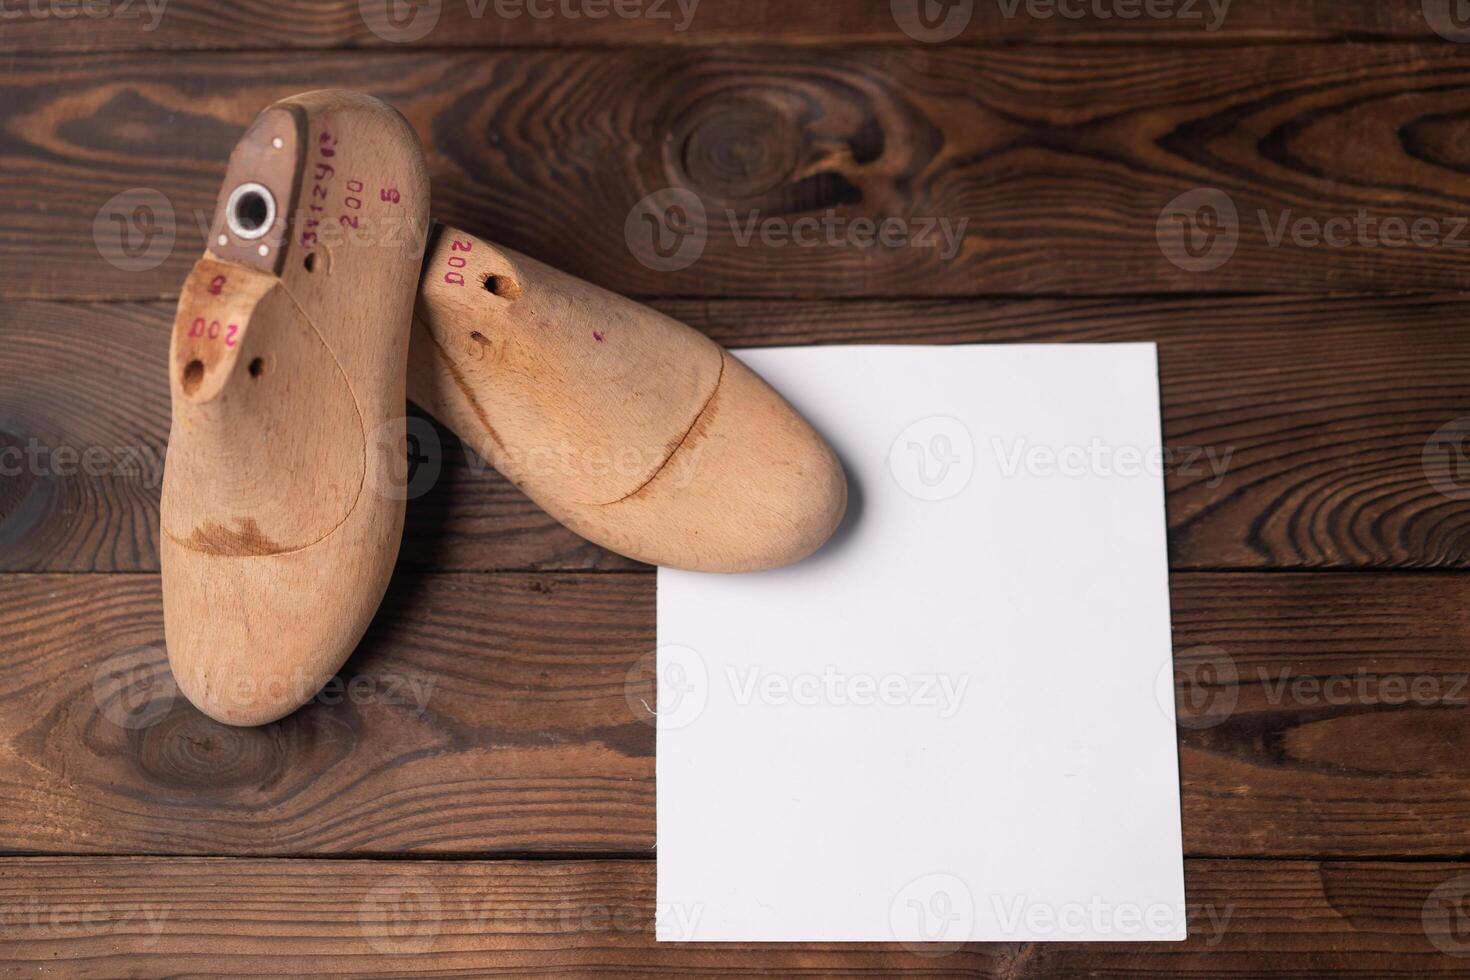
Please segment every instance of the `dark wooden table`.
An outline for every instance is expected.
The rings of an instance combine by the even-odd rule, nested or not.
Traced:
[[[1436,0],[1236,0],[1213,31],[1208,3],[1179,0],[1165,18],[1124,0],[1054,6],[981,0],[947,9],[968,23],[944,43],[927,43],[960,22],[884,0],[703,0],[685,31],[677,3],[647,0],[630,19],[588,0],[529,9],[456,0],[369,29],[356,0],[170,0],[157,24],[142,0],[7,0],[0,8],[0,858],[0,976],[116,976],[207,974],[962,974],[976,977],[1470,975],[1470,300],[1470,33]],[[1161,353],[1190,940],[1182,945],[983,944],[935,958],[894,946],[655,946],[654,730],[628,706],[629,674],[655,645],[652,570],[592,548],[550,520],[440,428],[421,441],[433,488],[411,502],[401,567],[372,631],[336,686],[304,711],[262,730],[224,729],[172,695],[164,660],[158,569],[158,485],[169,420],[164,361],[174,294],[197,254],[230,147],[271,99],[324,85],[365,89],[400,106],[427,143],[438,217],[657,306],[730,345],[1157,340]],[[698,262],[671,272],[637,261],[624,235],[631,208],[669,186],[694,192],[707,209],[707,241]],[[830,213],[839,221],[968,222],[960,251],[824,237],[809,247],[743,236],[750,212],[786,223]]]

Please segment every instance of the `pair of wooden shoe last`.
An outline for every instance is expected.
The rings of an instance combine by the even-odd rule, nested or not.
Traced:
[[[415,133],[393,109],[365,95],[325,90],[286,99],[262,112],[233,152],[206,251],[183,286],[169,355],[173,413],[162,503],[162,562],[166,639],[175,680],[194,705],[221,722],[250,726],[278,719],[312,698],[354,650],[383,597],[400,545],[405,509],[406,397],[432,413],[557,519],[596,544],[645,562],[701,571],[738,572],[778,567],[808,556],[834,532],[847,504],[845,476],[831,449],[782,397],[716,343],[668,317],[453,228],[430,229],[428,177]]]

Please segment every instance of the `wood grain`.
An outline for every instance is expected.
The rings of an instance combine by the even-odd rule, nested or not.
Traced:
[[[1197,855],[1305,856],[1428,855],[1460,857],[1470,852],[1470,819],[1470,764],[1459,749],[1470,735],[1470,617],[1464,607],[1464,585],[1455,575],[1175,574],[1172,582],[1176,696],[1180,720],[1181,777],[1186,850]]]
[[[1191,938],[1185,943],[985,943],[948,950],[887,944],[654,944],[655,878],[653,862],[352,862],[115,858],[0,860],[0,906],[7,916],[0,932],[0,976],[35,976],[37,971],[59,971],[70,977],[267,975],[400,976],[693,976],[957,976],[1012,979],[1098,975],[1180,977],[1463,976],[1470,945],[1452,929],[1464,926],[1464,913],[1444,900],[1470,887],[1468,864],[1190,861],[1185,865]],[[697,924],[698,908],[678,911]]]
[[[234,729],[208,719],[176,692],[163,648],[161,592],[157,575],[0,578],[8,677],[0,686],[4,730],[0,783],[7,815],[0,850],[222,854],[561,851],[639,851],[651,847],[653,831],[653,729],[633,714],[623,693],[628,671],[653,645],[653,589],[648,576],[398,576],[359,651],[333,684],[303,710],[263,728]]]
[[[964,31],[943,46],[912,43],[884,0],[704,0],[686,32],[661,19],[506,17],[451,0],[425,35],[403,44],[372,33],[356,0],[170,0],[155,30],[142,0],[129,16],[9,17],[29,0],[0,5],[0,536],[0,812],[0,976],[332,975],[774,975],[1038,977],[1466,976],[1470,889],[1470,623],[1460,578],[1470,543],[1470,481],[1443,492],[1470,421],[1440,447],[1434,433],[1470,415],[1465,297],[1416,293],[1470,289],[1463,119],[1470,110],[1470,49],[1433,33],[1434,0],[1235,0],[1218,32],[1181,19],[1017,16],[979,0]],[[411,412],[419,472],[400,567],[373,627],[341,678],[302,712],[263,730],[227,730],[172,693],[165,667],[158,567],[158,482],[167,435],[166,341],[171,301],[203,242],[228,151],[260,107],[283,95],[336,84],[369,90],[404,109],[429,152],[438,217],[668,312],[724,344],[1159,341],[1167,474],[1182,799],[1192,939],[1183,945],[983,944],[937,959],[891,945],[655,946],[653,730],[638,713],[655,641],[653,576],[563,530],[444,431]],[[961,250],[741,243],[726,212],[774,218],[967,220]],[[705,209],[708,240],[693,265],[665,271],[624,234],[637,202],[668,187],[689,190]],[[1238,214],[1239,243],[1223,266],[1195,273],[1170,261],[1169,202],[1198,187],[1223,189]],[[1270,240],[1281,220],[1348,227],[1343,245]],[[1425,244],[1382,245],[1384,219],[1429,229]],[[1351,227],[1361,211],[1379,241]]]
[[[422,266],[423,239],[403,230],[395,247],[349,237],[327,245],[324,226],[381,227],[390,222],[425,233],[429,223],[429,184],[418,140],[392,107],[352,91],[327,90],[296,97],[263,111],[233,152],[207,250],[192,269],[179,301],[168,360],[172,403],[169,455],[161,495],[161,559],[167,646],[174,677],[190,703],[217,720],[246,727],[278,720],[293,711],[341,669],[370,625],[396,565],[404,527],[406,455],[405,385],[410,330]],[[320,214],[320,234],[291,227],[288,214]],[[233,199],[249,187],[256,209]]]
[[[168,342],[173,313],[168,304],[19,304],[0,304],[0,465],[0,568],[15,571],[158,571],[159,498],[169,429]],[[401,558],[412,565],[435,568],[628,568],[634,564],[588,544],[541,511],[476,455],[466,453],[453,436],[415,412],[408,423],[415,465]]]
[[[737,347],[840,342],[898,343],[1158,341],[1160,348],[1171,554],[1173,568],[1463,568],[1470,564],[1470,503],[1451,481],[1449,464],[1425,470],[1425,445],[1445,425],[1470,417],[1470,335],[1461,327],[1470,306],[1454,295],[1405,297],[1237,298],[1150,300],[825,302],[672,300],[654,304],[726,345]],[[158,478],[167,437],[168,400],[165,370],[170,308],[162,304],[0,304],[0,504],[0,571],[156,571]],[[402,560],[409,567],[429,570],[610,569],[638,567],[578,538],[552,520],[446,431],[417,416],[409,424],[417,449]]]
[[[376,34],[356,0],[169,0],[158,17],[140,0],[115,0],[89,15],[66,3],[57,8],[61,16],[29,16],[29,6],[15,2],[0,38],[0,52],[370,47],[404,43],[425,47],[635,45],[913,43],[887,0],[706,0],[681,8],[677,0],[640,0],[638,4],[521,0],[441,0],[437,15],[420,22],[403,17],[404,30]],[[1204,43],[1247,40],[1391,38],[1433,40],[1436,36],[1417,2],[1352,0],[1233,0],[1222,18],[1203,0],[1162,5],[1172,16],[1147,16],[1125,3],[1005,4],[984,0],[924,36],[947,39],[958,46],[1021,41]],[[393,25],[374,13],[373,26]]]
[[[297,714],[271,726],[239,731],[212,722],[177,696],[166,670],[157,576],[0,576],[0,662],[0,762],[0,851],[109,854],[294,855],[475,854],[588,852],[645,855],[654,847],[654,731],[639,701],[653,701],[648,660],[656,645],[652,575],[398,575],[368,637],[334,686]],[[1456,576],[1426,574],[1214,574],[1175,574],[1173,597],[1186,852],[1201,856],[1458,857],[1470,853],[1470,767],[1461,748],[1470,736],[1470,620]]]
[[[786,399],[736,357],[691,327],[638,303],[447,226],[431,248],[419,290],[408,361],[408,396],[492,464],[542,509],[591,542],[636,561],[671,568],[731,575],[794,565],[826,544],[844,519],[849,491],[842,464],[833,449]]]
[[[209,213],[230,146],[262,105],[293,92],[330,85],[368,90],[403,109],[427,146],[436,217],[624,295],[806,297],[1318,292],[1470,288],[1470,201],[1462,178],[1470,163],[1457,123],[1470,108],[1470,50],[1446,43],[1344,46],[1283,44],[1196,51],[1152,46],[952,48],[517,50],[486,54],[355,52],[6,57],[0,65],[0,191],[9,203],[0,222],[0,294],[11,298],[122,299],[172,296],[201,244],[200,217]],[[659,241],[705,242],[687,268],[645,262],[647,246],[625,232],[638,204],[669,188],[688,192],[701,208],[666,221]],[[1200,187],[1226,193],[1237,215],[1237,243],[1193,223],[1190,242],[1225,263],[1205,272],[1179,263],[1182,225],[1168,210]],[[133,188],[161,193],[148,212],[113,195]],[[1188,219],[1226,221],[1186,199]]]

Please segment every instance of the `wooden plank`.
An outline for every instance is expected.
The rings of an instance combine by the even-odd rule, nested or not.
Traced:
[[[402,108],[427,144],[438,217],[625,294],[655,296],[865,297],[1075,294],[1266,293],[1470,288],[1470,206],[1461,177],[1470,161],[1454,123],[1470,104],[1470,53],[1462,44],[1223,46],[1204,59],[1195,50],[1155,46],[958,48],[519,50],[482,54],[375,52],[9,56],[0,61],[0,111],[8,121],[0,145],[0,297],[134,300],[172,295],[199,251],[230,147],[253,116],[273,98],[325,85],[366,89]],[[1218,189],[1230,202],[1198,196],[1200,188]]]
[[[1176,697],[1180,720],[1181,783],[1186,849],[1196,855],[1305,856],[1411,855],[1460,857],[1470,851],[1470,763],[1458,749],[1470,735],[1470,616],[1464,606],[1464,584],[1450,575],[1197,574],[1172,577]]]
[[[0,577],[8,677],[1,683],[0,802],[6,813],[0,851],[189,853],[193,854],[568,851],[639,851],[651,846],[653,831],[653,729],[633,715],[622,693],[630,666],[653,647],[653,589],[647,576],[399,576],[355,658],[310,707],[268,727],[235,730],[212,721],[188,704],[173,685],[164,654],[160,583],[155,575]]]
[[[1259,40],[1348,39],[1436,39],[1435,26],[1447,23],[1435,9],[1435,22],[1427,20],[1418,2],[1367,0],[1171,0],[1146,5],[1118,0],[1025,0],[958,4],[944,16],[919,19],[910,6],[878,0],[740,0],[426,0],[390,21],[381,15],[382,0],[170,0],[93,0],[89,4],[10,0],[0,51],[25,52],[376,47],[404,44],[441,48],[525,46],[764,44],[907,44],[916,41],[973,45],[1025,42],[1163,42],[1179,44]]]
[[[0,511],[0,569],[15,571],[154,571],[158,570],[159,499],[170,419],[166,366],[172,304],[20,304],[0,304]],[[418,462],[400,558],[408,566],[468,569],[555,567],[560,569],[631,568],[637,564],[596,548],[551,519],[452,435],[416,412],[410,425]]]
[[[1470,479],[1456,484],[1452,441],[1430,443],[1437,432],[1470,415],[1470,335],[1461,327],[1468,310],[1463,297],[1039,301],[892,302],[662,301],[656,305],[735,347],[811,343],[1099,342],[1155,340],[1160,344],[1171,554],[1173,568],[1267,568],[1468,567],[1470,551]],[[165,363],[171,308],[168,304],[0,303],[0,547],[0,571],[157,571],[158,490],[169,422]],[[445,431],[421,420],[412,424],[422,459],[412,490],[402,563],[425,570],[612,569],[637,567],[586,543],[557,524]]]
[[[275,725],[240,731],[211,722],[174,694],[163,651],[159,580],[154,576],[0,576],[0,750],[0,851],[75,854],[326,855],[563,853],[649,853],[654,837],[654,733],[641,702],[653,702],[648,658],[656,646],[652,575],[399,575],[367,639],[336,684],[306,709]],[[1470,736],[1470,618],[1457,577],[1431,574],[1195,574],[1173,576],[1185,850],[1199,856],[1440,857],[1470,854],[1470,764],[1461,748]]]
[[[1464,976],[1470,945],[1464,939],[1464,910],[1455,906],[1470,888],[1470,864],[1189,861],[1185,866],[1190,940],[1182,943],[986,943],[958,947],[888,944],[746,944],[654,943],[654,920],[697,925],[703,909],[656,905],[654,862],[398,862],[76,858],[0,860],[0,906],[7,914],[0,934],[0,976],[34,976],[39,969],[76,977],[208,975],[459,976],[515,975],[564,976],[904,975],[1033,978],[1107,974],[1132,977]],[[1115,914],[1121,930],[1138,928],[1121,905]],[[1006,907],[1016,904],[1011,896],[980,896]]]
[[[984,343],[1153,341],[1159,344],[1171,564],[1174,569],[1251,568],[1464,567],[1470,544],[1470,473],[1451,465],[1451,434],[1470,430],[1470,343],[1462,329],[1461,297],[1413,296],[1385,299],[1346,297],[1139,300],[801,303],[676,301],[660,304],[666,311],[734,347],[814,343]]]

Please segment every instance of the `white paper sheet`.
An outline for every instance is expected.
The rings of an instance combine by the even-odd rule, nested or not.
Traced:
[[[825,550],[793,568],[743,577],[659,571],[657,737],[658,939],[668,941],[892,941],[939,944],[976,940],[1179,940],[1186,936],[1156,352],[1152,344],[926,347],[833,347],[740,352],[826,435],[844,461],[853,491],[848,520]]]

